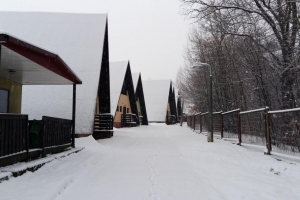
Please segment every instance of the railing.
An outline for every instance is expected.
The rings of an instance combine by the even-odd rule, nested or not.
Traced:
[[[266,109],[268,108],[263,108],[261,109],[252,110],[241,112],[240,112],[241,140],[240,138],[241,142],[251,144],[266,146],[267,142],[266,137],[266,129],[267,131],[266,124]]]
[[[102,131],[113,130],[113,116],[110,114],[98,114],[100,115],[95,115],[94,130],[95,131]]]
[[[143,123],[143,116],[139,116],[139,121],[142,126]]]
[[[177,116],[177,123],[180,123],[181,121],[181,116]]]
[[[201,121],[202,117],[201,113],[196,113],[198,114],[195,114],[194,120],[193,125],[194,123],[194,128],[193,129],[197,132],[201,133],[202,132],[201,128],[202,130],[202,126]]]
[[[42,133],[41,138],[42,136],[42,147],[44,148],[62,145],[71,143],[72,125],[72,120],[63,119],[51,117],[43,116],[42,118],[43,124]]]
[[[174,115],[169,115],[171,116],[166,116],[166,124],[176,124],[176,116]]]
[[[233,110],[226,112],[215,112],[213,119],[214,133],[219,130],[221,133],[221,138],[238,138],[238,144],[245,143],[266,146],[267,152],[269,154],[273,151],[288,154],[300,156],[300,108],[284,110],[270,111],[268,107],[259,109],[240,112],[240,109]],[[187,116],[187,126],[194,130],[206,131],[208,126],[208,113],[201,113]]]
[[[28,115],[24,115],[4,114],[0,114],[0,157],[6,156],[11,154],[18,153],[23,151],[27,151],[27,153],[29,148],[28,135]]]
[[[195,118],[196,116],[194,123],[194,130],[199,130],[200,133],[204,132],[208,132],[209,128],[209,123],[210,117],[208,113],[208,112],[205,113],[195,114]],[[222,124],[222,118],[221,120],[222,115],[220,114],[223,112],[214,112],[213,115],[213,130],[214,134],[218,134],[219,135],[221,134]]]
[[[121,117],[121,121],[122,127],[131,126],[135,126],[139,125],[139,121],[136,115],[131,113],[126,113],[128,114],[122,114]]]
[[[237,110],[232,110],[227,112],[223,112],[222,115],[222,123],[221,136],[227,138],[238,138],[239,118],[240,109],[235,109]]]
[[[296,108],[294,109],[274,111],[268,111],[270,123],[270,140],[271,147],[269,148],[273,151],[277,151],[277,152],[289,154],[296,155],[300,156],[300,108]]]

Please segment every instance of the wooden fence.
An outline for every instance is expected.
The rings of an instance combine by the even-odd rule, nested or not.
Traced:
[[[300,156],[300,108],[290,109],[286,110],[270,111],[268,107],[259,109],[240,112],[240,109],[233,110],[226,112],[215,112],[213,116],[213,132],[217,134],[220,133],[222,138],[234,138],[238,139],[238,144],[246,143],[250,144],[266,146],[267,152],[268,155],[272,151],[276,151],[282,153]],[[208,132],[209,120],[208,113],[204,113],[187,116],[187,125],[192,129],[200,132]]]

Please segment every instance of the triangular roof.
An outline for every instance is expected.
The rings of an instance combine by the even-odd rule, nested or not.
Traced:
[[[140,75],[140,73],[132,73],[132,77],[134,88],[134,90],[135,92],[138,84],[138,82]]]
[[[143,125],[148,125],[148,123],[147,110],[145,101],[143,85],[142,80],[141,73],[132,73],[132,76],[135,93],[136,100],[138,100],[139,98],[141,112],[142,120],[142,122],[139,122]]]
[[[165,121],[168,102],[169,93],[170,89],[170,80],[145,80],[147,81],[142,81],[144,92],[146,106],[148,118],[149,123],[150,122],[154,122],[158,121],[162,122]]]
[[[110,89],[111,107],[111,113],[114,115],[118,104],[124,80],[126,73],[127,68],[129,63],[128,61],[123,61],[119,62],[110,62]]]
[[[178,97],[179,93],[178,95],[179,90],[175,87],[174,86],[175,97],[176,107],[177,105],[178,101]]]
[[[47,49],[48,51],[57,53],[75,73],[79,76],[84,84],[77,86],[76,123],[76,133],[92,133],[93,126],[93,122],[100,71],[107,18],[107,14],[85,14],[63,13],[22,12],[0,12],[0,19],[1,29],[6,31],[29,42],[34,45]],[[41,115],[71,119],[72,105],[71,101],[72,97],[72,86],[32,86],[28,87],[24,86],[22,100],[22,113],[29,114],[29,118],[41,119]]]

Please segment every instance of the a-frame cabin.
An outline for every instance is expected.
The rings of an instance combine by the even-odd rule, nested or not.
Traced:
[[[111,137],[113,136],[113,115],[111,114],[110,97],[110,86],[109,63],[109,56],[108,33],[108,23],[106,23],[105,32],[104,43],[102,57],[100,76],[98,89],[96,103],[94,123],[93,137],[96,139]]]
[[[176,106],[177,108],[177,119],[179,123],[181,121],[182,109],[182,99],[178,90],[175,89],[175,97],[177,100]],[[177,96],[176,94],[177,92]]]
[[[56,13],[38,12],[0,12],[0,19],[1,29],[9,32],[17,37],[24,38],[32,44],[58,54],[74,72],[77,75],[81,78],[83,84],[77,87],[76,100],[76,117],[77,121],[75,129],[76,136],[86,136],[94,134],[94,124],[95,114],[110,113],[109,97],[108,38],[107,14]],[[43,87],[35,86],[31,87],[24,87],[22,93],[22,113],[28,113],[31,119],[40,119],[43,115],[68,119],[72,119],[72,106],[70,103],[72,86],[47,86]],[[41,110],[39,105],[46,105]],[[98,113],[96,111],[98,97]]]
[[[139,120],[141,125],[148,125],[148,120],[146,108],[144,96],[143,86],[142,84],[141,73],[133,73],[132,76],[135,92],[135,96],[136,100],[138,114]]]
[[[125,127],[131,127],[138,126],[139,122],[136,102],[135,97],[134,89],[129,61],[124,61],[120,62],[110,62],[110,80],[111,90],[110,94],[111,100],[111,110],[114,115],[114,127],[118,128]]]
[[[169,80],[147,80],[142,82],[143,84],[144,93],[147,111],[148,116],[148,120],[151,124],[151,122],[161,123],[172,124],[176,123],[176,111],[174,95],[173,96],[172,82]]]
[[[170,85],[168,101],[168,109],[166,117],[166,124],[176,124],[177,122],[177,114],[176,107],[175,96],[174,89],[172,85],[172,81],[170,84]]]

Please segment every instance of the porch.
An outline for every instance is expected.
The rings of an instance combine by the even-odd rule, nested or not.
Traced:
[[[107,114],[96,114],[95,117],[94,122],[94,126],[93,137],[96,139],[109,138],[113,136],[113,116],[109,113],[105,113]]]
[[[30,160],[39,157],[43,157],[48,154],[60,152],[71,146],[75,148],[75,141],[74,137],[75,131],[76,86],[76,84],[81,84],[81,81],[58,55],[35,46],[6,33],[0,33],[0,41],[1,47],[0,52],[1,56],[0,81],[0,89],[4,87],[3,91],[7,94],[4,98],[0,97],[0,105],[2,105],[0,112],[0,167],[16,163],[22,161]],[[45,116],[38,120],[29,120],[29,114],[21,114],[21,98],[14,97],[22,95],[22,85],[73,85],[72,114],[72,119],[64,119]],[[20,88],[17,95],[13,96],[16,85]],[[10,106],[13,102],[13,108]]]
[[[126,114],[122,114],[121,117],[121,121],[122,127],[134,127],[139,126],[139,120],[137,116],[135,116],[137,115],[132,113],[128,113]]]
[[[168,115],[170,116],[166,116],[166,124],[169,125],[176,124],[177,123],[176,116],[174,115]]]

